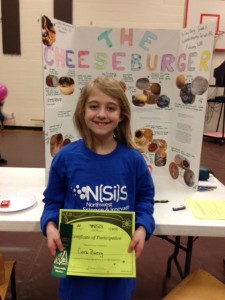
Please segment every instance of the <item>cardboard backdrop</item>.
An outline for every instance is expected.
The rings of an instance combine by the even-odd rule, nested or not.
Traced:
[[[132,110],[132,130],[134,141],[144,149],[143,153],[152,175],[167,176],[176,180],[189,187],[197,188],[207,94],[213,51],[215,24],[210,23],[180,30],[159,30],[127,28],[111,28],[77,27],[46,16],[42,16],[43,73],[45,116],[46,174],[48,174],[52,158],[59,149],[68,143],[80,138],[75,130],[72,119],[79,93],[83,86],[96,76],[111,76],[123,81],[125,88],[125,92],[130,102]]]

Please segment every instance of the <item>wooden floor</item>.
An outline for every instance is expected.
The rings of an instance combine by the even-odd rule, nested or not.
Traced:
[[[6,260],[17,260],[16,268],[17,292],[18,300],[57,300],[57,290],[58,280],[50,276],[52,259],[48,252],[46,244],[46,239],[39,233],[16,233],[0,232],[0,252],[3,252]],[[160,300],[164,294],[179,283],[180,279],[176,269],[173,265],[172,271],[172,275],[169,279],[165,277],[167,258],[172,252],[173,246],[163,239],[153,236],[146,244],[144,252],[142,256],[137,262],[137,288],[133,300]],[[7,164],[0,166],[17,167],[45,167],[44,150],[44,132],[40,131],[3,129],[0,133],[0,152],[2,157],[7,160]],[[225,270],[223,262],[223,258],[225,254],[225,238],[199,238],[195,241],[193,250],[191,270],[202,268],[209,272],[217,278],[225,283]],[[225,185],[225,145],[219,145],[216,141],[206,138],[203,142],[201,161],[201,165],[208,167],[215,176]],[[180,253],[179,258],[182,266],[184,260],[184,253]],[[182,236],[182,240],[185,244],[186,239]],[[0,193],[1,191],[1,177],[0,179]],[[9,294],[6,299],[11,299]]]

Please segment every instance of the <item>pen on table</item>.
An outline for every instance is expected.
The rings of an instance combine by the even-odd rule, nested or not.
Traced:
[[[212,191],[217,188],[213,186],[212,187],[206,186],[198,186],[198,191],[201,191],[199,192],[204,191]]]
[[[182,206],[173,207],[172,210],[175,211],[185,210],[186,208],[186,206],[184,205],[180,205]]]
[[[170,201],[168,200],[155,200],[154,203],[168,203]]]

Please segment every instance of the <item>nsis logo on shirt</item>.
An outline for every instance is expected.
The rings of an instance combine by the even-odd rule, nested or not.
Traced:
[[[125,186],[116,185],[112,186],[105,186],[101,184],[101,185],[93,187],[92,189],[90,186],[85,186],[81,187],[77,184],[76,187],[72,188],[72,190],[75,196],[80,198],[82,200],[90,201],[92,198],[93,200],[102,202],[113,201],[119,202],[120,201],[126,201],[127,199],[127,187]]]

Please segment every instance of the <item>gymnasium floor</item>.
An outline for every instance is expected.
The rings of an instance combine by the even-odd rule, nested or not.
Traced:
[[[0,232],[0,252],[3,252],[5,259],[14,259],[17,261],[16,268],[17,292],[18,300],[57,300],[57,279],[50,276],[50,272],[52,261],[46,245],[46,239],[39,233],[22,233]],[[142,256],[137,262],[137,288],[134,296],[131,300],[160,300],[163,294],[179,283],[180,279],[177,271],[173,265],[172,276],[166,279],[165,277],[167,258],[172,252],[173,246],[160,238],[153,236],[146,244],[144,252]],[[5,129],[0,131],[0,155],[7,160],[7,164],[0,166],[1,167],[45,167],[44,154],[44,132],[40,130],[19,130]],[[225,270],[223,262],[223,258],[225,255],[225,238],[199,238],[195,241],[193,250],[191,270],[202,268],[209,272],[220,280],[225,283]],[[207,166],[220,181],[225,185],[225,145],[220,145],[212,139],[204,139],[203,144],[201,160],[201,165]],[[184,259],[184,253],[180,253],[180,262],[183,263]],[[185,244],[186,239],[182,236],[182,240]],[[6,300],[11,299],[9,294]]]

